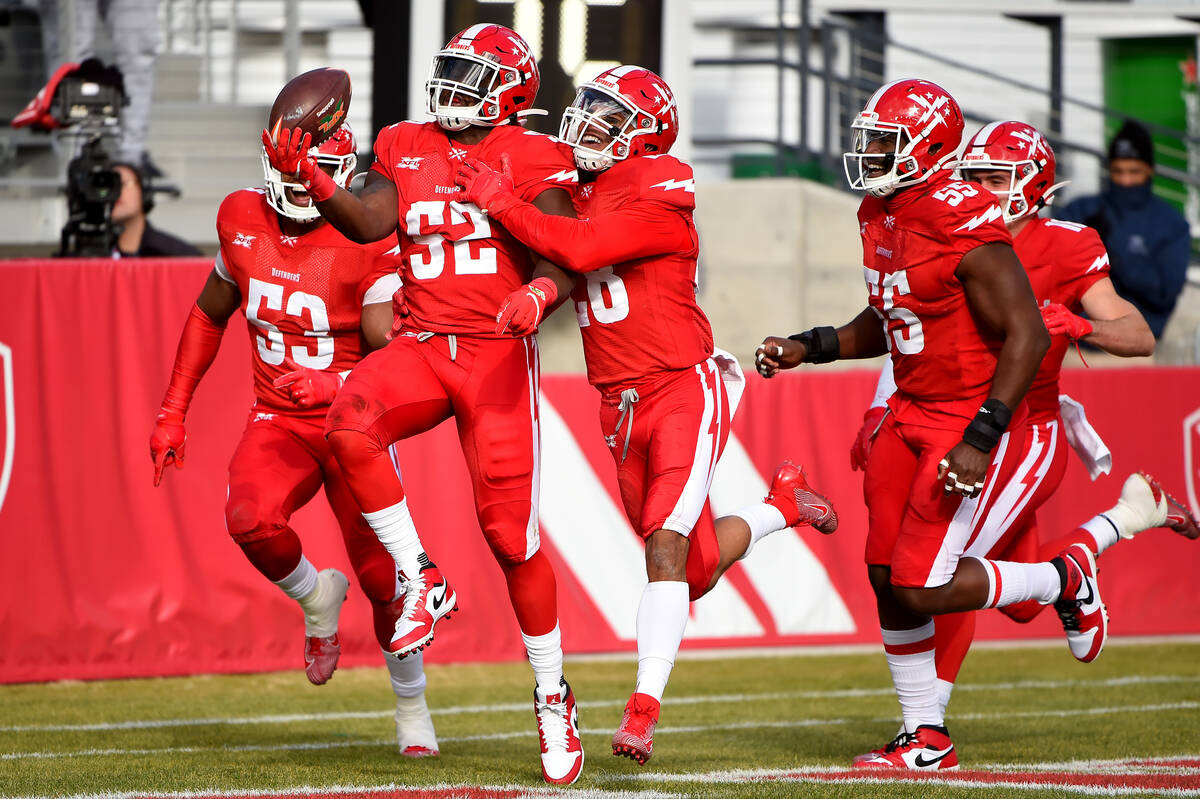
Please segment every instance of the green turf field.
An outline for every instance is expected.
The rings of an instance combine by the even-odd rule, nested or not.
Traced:
[[[610,754],[608,742],[633,683],[634,660],[571,660],[566,671],[578,698],[587,760],[582,778],[565,796],[820,797],[1149,795],[1200,796],[1200,643],[1124,645],[1114,640],[1096,663],[1076,664],[1064,645],[1047,648],[979,649],[968,658],[947,720],[963,769],[951,780],[944,771],[919,785],[890,778],[867,784],[843,769],[853,755],[886,742],[895,732],[898,709],[881,653],[680,659],[663,706],[654,757],[644,768]],[[542,788],[533,719],[531,675],[526,664],[439,666],[430,662],[428,693],[443,753],[438,758],[413,761],[397,755],[391,717],[393,700],[384,669],[341,669],[326,687],[311,687],[301,673],[0,686],[0,796],[219,794],[255,795],[498,797],[559,794]]]

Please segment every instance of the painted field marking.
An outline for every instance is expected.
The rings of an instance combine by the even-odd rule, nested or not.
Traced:
[[[274,714],[246,717],[199,718],[142,720],[80,724],[24,725],[0,726],[0,733],[57,732],[91,732],[217,725],[291,724],[296,723],[362,719],[392,718],[393,710],[381,711],[349,711],[307,714]],[[1199,675],[1142,675],[1094,680],[1031,681],[967,684],[954,687],[956,692],[1002,692],[1024,690],[1049,690],[1063,688],[1095,688],[1145,685],[1200,683]],[[882,688],[702,695],[672,697],[666,702],[669,706],[805,699],[811,700],[861,698],[894,695],[894,688]],[[471,705],[430,709],[433,716],[514,712],[529,712],[529,702]],[[582,709],[624,707],[627,697],[619,699],[580,701],[576,704]],[[974,718],[969,715],[956,715],[956,718]]]
[[[575,799],[679,799],[679,794],[648,790],[627,791],[590,788],[558,788],[546,786],[502,785],[478,785],[439,783],[427,786],[419,786],[391,783],[376,786],[335,785],[329,786],[306,786],[278,789],[250,789],[234,791],[220,790],[161,792],[144,791],[79,794],[68,796],[57,794],[52,796],[28,795],[12,799],[239,799],[243,798],[268,799],[275,797],[303,797],[307,799],[408,799],[523,799],[527,797],[569,797]]]
[[[779,782],[813,784],[890,785],[902,782],[985,789],[1003,788],[1105,796],[1146,795],[1180,797],[1200,797],[1200,776],[1184,768],[1181,773],[1159,770],[1147,772],[1057,772],[1053,771],[991,772],[976,769],[965,771],[911,772],[905,770],[865,772],[846,768],[817,767],[787,770],[773,769],[716,771],[697,773],[648,773],[612,775],[613,779],[639,783],[714,784],[769,783]],[[1125,764],[1156,761],[1143,761],[1124,761]]]
[[[223,753],[334,749],[361,746],[394,746],[394,739],[363,739],[359,741],[318,742],[273,745],[269,744],[208,747],[169,747],[157,749],[138,748],[134,749],[111,748],[68,751],[41,751],[0,753],[0,761],[32,759],[51,759],[104,756],[189,754],[219,752]],[[658,727],[656,731],[658,735],[701,733],[729,730],[783,729],[869,723],[885,723],[896,719],[887,717],[866,720],[859,718],[824,718],[771,721],[751,721],[706,725]],[[1022,711],[974,715],[960,717],[981,720],[1021,717],[1091,715],[1157,712],[1200,709],[1200,701],[1162,704],[1103,707],[1065,711]],[[536,733],[533,729],[464,736],[439,737],[439,743],[451,743],[532,738]],[[609,730],[580,730],[586,736],[610,736]]]

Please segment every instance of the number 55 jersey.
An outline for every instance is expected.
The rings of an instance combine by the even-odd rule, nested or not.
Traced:
[[[996,242],[1012,244],[994,195],[974,184],[953,181],[948,176],[885,198],[865,197],[858,212],[863,246],[863,266],[870,306],[882,321],[898,389],[888,403],[898,422],[962,430],[974,415],[989,392],[1002,339],[982,326],[971,313],[963,286],[955,274],[962,257],[980,245]]]
[[[388,302],[400,284],[392,239],[364,246],[350,241],[328,224],[299,236],[284,235],[261,189],[245,189],[229,194],[218,211],[217,226],[220,248],[214,269],[219,276],[239,289],[251,340],[256,408],[296,415],[323,416],[328,408],[298,409],[290,400],[285,389],[274,388],[275,378],[301,367],[334,372],[347,371],[363,357],[366,348],[360,330],[363,305]]]

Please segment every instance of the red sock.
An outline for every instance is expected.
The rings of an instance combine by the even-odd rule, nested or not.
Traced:
[[[293,572],[299,564],[302,552],[300,540],[291,527],[284,527],[278,534],[257,540],[237,542],[252,565],[272,582],[278,582]]]
[[[1091,551],[1096,556],[1100,555],[1095,537],[1085,527],[1079,527],[1064,536],[1042,544],[1038,551],[1038,561],[1049,561],[1073,544],[1081,544]]]
[[[507,582],[510,599],[521,631],[528,636],[544,635],[552,631],[558,623],[556,588],[556,579],[548,558],[540,550],[523,563],[516,564],[501,562]]]
[[[935,633],[935,662],[938,680],[954,683],[972,642],[976,625],[976,611],[939,615],[934,617]]]

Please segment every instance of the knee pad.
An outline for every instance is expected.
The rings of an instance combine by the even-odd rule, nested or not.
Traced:
[[[281,515],[268,512],[254,496],[231,492],[225,508],[225,513],[227,530],[232,539],[239,544],[260,541],[280,534],[288,529],[286,520]]]

